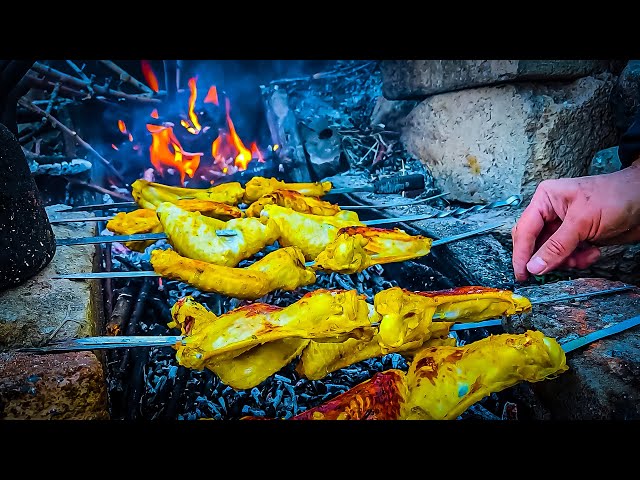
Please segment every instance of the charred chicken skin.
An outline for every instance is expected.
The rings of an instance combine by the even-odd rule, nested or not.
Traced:
[[[175,187],[165,185],[140,179],[132,182],[132,196],[141,208],[148,208],[153,209],[164,202],[168,202],[175,203],[179,200],[186,199],[191,199],[208,200],[229,205],[237,205],[241,200],[244,194],[244,189],[239,182],[232,182],[219,185],[206,189],[198,189]]]
[[[306,285],[313,284],[316,278],[314,272],[309,268],[305,267],[303,254],[295,247],[285,247],[272,252],[245,268],[236,268],[213,264],[184,257],[172,250],[164,250],[156,249],[151,252],[151,263],[155,272],[164,277],[185,282],[204,292],[213,292],[235,298],[255,300],[277,289],[290,290]]]
[[[275,242],[279,233],[275,222],[266,222],[253,218],[239,218],[225,222],[204,216],[198,212],[189,212],[169,202],[164,202],[158,206],[156,212],[171,245],[181,255],[196,260],[200,260],[218,265],[234,267],[242,260],[250,257],[267,246]]]
[[[331,216],[336,214],[342,209],[338,206],[322,200],[317,197],[306,196],[299,192],[294,190],[278,190],[264,195],[252,203],[246,211],[246,215],[250,217],[259,217],[261,212],[265,205],[269,204],[273,204],[288,208],[298,212],[324,216]]]
[[[348,227],[340,229],[337,233],[336,237],[316,258],[315,265],[316,269],[348,274],[360,272],[372,265],[403,261],[427,255],[431,250],[432,239],[419,235],[412,236],[399,229],[386,229],[370,227]]]
[[[153,209],[142,208],[129,212],[121,212],[116,214],[106,225],[107,229],[118,235],[127,235],[147,233],[162,233],[162,226],[158,218],[154,207]],[[199,212],[206,216],[225,221],[235,218],[241,218],[245,215],[241,210],[236,207],[220,203],[207,200],[177,200],[176,205],[185,210],[191,212]],[[126,242],[125,245],[130,249],[141,252],[148,246],[155,242],[151,241],[138,241]]]
[[[461,347],[447,346],[426,347],[416,354],[407,373],[397,370],[387,370],[356,386],[333,399],[291,418],[299,420],[342,419],[369,419],[392,420],[420,419],[440,420],[455,419],[469,407],[492,393],[501,391],[522,381],[537,382],[553,378],[568,370],[564,352],[556,340],[537,331],[528,331],[523,334],[506,334],[494,335]]]
[[[264,195],[269,194],[277,190],[294,190],[306,196],[315,197],[321,197],[331,190],[332,186],[331,182],[299,183],[285,183],[274,178],[254,177],[245,184],[245,190],[243,199],[244,203],[249,204],[254,202]]]
[[[514,315],[531,309],[531,304],[528,299],[509,291],[486,287],[471,286],[431,292],[412,292],[396,287],[384,290],[375,295],[374,304],[376,311],[381,317],[379,335],[380,344],[384,349],[397,348],[411,338],[428,330],[433,319],[457,322],[476,322],[504,315]]]
[[[316,290],[306,295],[293,304],[285,308],[274,307],[264,304],[253,304],[238,308],[220,316],[216,316],[202,308],[197,315],[193,314],[194,310],[192,304],[197,302],[191,297],[179,300],[172,308],[172,320],[169,327],[179,327],[185,337],[180,345],[176,346],[178,351],[177,358],[180,364],[189,368],[202,369],[209,363],[214,363],[236,357],[254,346],[288,338],[314,339],[335,337],[371,326],[370,305],[354,290],[345,291],[335,290]]]
[[[341,211],[333,216],[323,216],[301,213],[273,204],[266,204],[263,209],[260,217],[263,221],[272,220],[277,224],[279,232],[278,242],[284,246],[296,246],[302,250],[306,260],[313,260],[335,239],[340,228],[357,225],[364,226],[359,220],[355,212]]]

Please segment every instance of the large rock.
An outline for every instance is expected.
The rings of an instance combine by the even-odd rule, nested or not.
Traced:
[[[63,420],[105,420],[109,419],[105,379],[102,364],[92,352],[81,352],[50,354],[14,353],[0,353],[0,419]]]
[[[383,93],[386,98],[392,100],[423,98],[430,95],[458,90],[519,80],[563,80],[586,76],[606,71],[610,66],[608,61],[592,60],[388,60],[381,63],[383,83]]]
[[[102,321],[102,304],[99,281],[77,281],[50,278],[55,274],[86,272],[93,271],[98,260],[96,245],[59,246],[50,264],[36,275],[15,288],[0,292],[0,350],[13,348],[38,346],[47,341],[95,335]],[[59,239],[74,237],[91,236],[96,234],[96,222],[74,222],[52,225],[55,236]],[[64,212],[61,205],[45,207],[50,219],[63,217],[68,218],[88,216],[86,212]]]
[[[586,77],[567,84],[539,84],[523,83],[459,91],[432,96],[422,102],[408,115],[401,139],[407,150],[422,161],[432,173],[438,187],[449,192],[449,198],[471,203],[490,202],[520,193],[526,201],[541,181],[549,178],[570,177],[585,175],[591,158],[597,151],[614,145],[616,140],[609,100],[613,82],[612,75],[604,74],[598,77]]]
[[[619,420],[640,419],[640,326],[594,342],[580,349],[567,353],[568,370],[555,379],[532,384],[532,389],[545,408],[531,410],[546,411],[544,418],[563,420],[583,420],[602,419]],[[536,304],[531,314],[511,317],[506,327],[510,332],[519,333],[532,328],[542,331],[545,335],[556,338],[561,343],[620,322],[640,314],[640,292],[632,291],[576,301]],[[535,301],[545,301],[562,296],[618,287],[621,283],[595,278],[584,278],[517,289],[517,292]]]
[[[640,60],[633,60],[628,62],[626,66],[619,76],[612,92],[611,99],[616,128],[618,135],[622,135],[629,127],[637,110],[640,105]]]

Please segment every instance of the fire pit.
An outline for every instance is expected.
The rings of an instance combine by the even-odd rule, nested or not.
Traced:
[[[5,381],[0,383],[1,417],[26,418],[29,408],[23,392],[51,374],[45,369],[28,375],[28,358],[67,359],[55,365],[70,365],[92,378],[99,407],[81,414],[54,408],[29,414],[29,418],[110,418],[114,420],[234,420],[246,418],[291,419],[339,397],[371,379],[381,380],[390,371],[411,372],[412,355],[399,352],[383,353],[336,370],[315,381],[301,374],[299,354],[257,385],[236,389],[209,368],[187,368],[171,345],[107,349],[86,353],[55,353],[46,349],[57,341],[91,336],[118,337],[168,337],[185,335],[175,323],[175,307],[189,297],[219,318],[234,310],[266,303],[278,311],[323,290],[357,291],[372,308],[379,293],[398,287],[409,291],[432,292],[472,285],[520,292],[543,303],[545,288],[549,302],[565,294],[626,287],[602,298],[534,308],[532,313],[515,314],[483,327],[449,331],[448,345],[462,347],[506,331],[516,335],[534,329],[563,341],[571,338],[571,328],[561,332],[544,323],[555,309],[573,308],[568,324],[608,301],[619,302],[631,317],[637,295],[630,286],[602,281],[584,285],[572,272],[551,287],[536,279],[522,291],[512,278],[509,244],[489,234],[455,240],[457,236],[486,225],[473,214],[519,206],[521,193],[478,204],[454,201],[418,155],[407,151],[401,134],[404,117],[416,108],[417,100],[403,99],[391,107],[383,94],[383,72],[379,62],[336,62],[321,73],[262,80],[254,85],[254,117],[246,116],[243,91],[221,85],[205,63],[147,62],[117,64],[107,61],[84,63],[70,62],[36,62],[27,77],[33,89],[17,101],[23,119],[18,138],[26,155],[21,166],[30,167],[50,204],[64,202],[78,211],[49,211],[39,238],[60,237],[56,256],[70,257],[79,248],[96,248],[94,265],[61,271],[58,264],[51,285],[91,285],[92,327],[70,330],[68,320],[35,339],[7,343],[0,365]],[[392,225],[412,237],[453,240],[402,261],[377,263],[352,273],[317,269],[314,282],[290,288],[273,288],[258,298],[218,294],[169,275],[155,275],[154,254],[179,248],[163,217],[170,193],[185,187],[179,201],[218,201],[193,195],[220,186],[242,186],[246,201],[227,202],[227,211],[249,220],[246,185],[259,178],[319,186],[330,180],[333,190],[352,190],[322,198],[369,227],[399,217]],[[569,410],[561,399],[571,398],[573,386],[586,384],[591,373],[568,353],[570,371],[562,376],[570,394],[554,391],[555,380],[517,386],[485,396],[457,415],[458,419],[508,420],[564,417]],[[112,241],[114,230],[108,223],[117,212],[128,212],[138,207],[150,210],[151,228],[135,233],[156,234],[152,239]],[[246,269],[288,245],[279,238],[227,267]],[[234,238],[239,233],[214,216],[191,215],[183,204],[182,218],[213,225],[217,236]],[[136,194],[136,180],[158,189],[157,204]],[[35,270],[15,279],[16,285],[40,271],[54,254],[50,247]],[[104,280],[69,280],[64,274],[105,273]],[[607,417],[606,391],[590,391]],[[62,237],[90,237],[98,234],[104,238],[75,245]],[[269,203],[257,217],[266,226],[274,210]],[[98,128],[84,127],[87,116],[103,118]],[[574,397],[570,416],[588,412]],[[624,354],[625,368],[633,368],[639,357]],[[602,327],[594,317],[581,333]],[[203,229],[187,236],[190,243],[205,235]],[[629,416],[640,416],[627,401],[623,407]],[[89,228],[83,233],[61,232],[74,226]],[[618,343],[633,338],[630,332],[620,335]],[[101,287],[101,300],[95,303],[96,288]],[[419,177],[417,185],[402,179]],[[22,346],[38,352],[20,352]],[[95,365],[105,366],[99,374]],[[104,76],[104,84],[94,78]]]

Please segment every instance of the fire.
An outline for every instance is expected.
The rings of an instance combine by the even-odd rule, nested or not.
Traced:
[[[189,79],[188,84],[190,90],[190,94],[188,104],[188,115],[192,125],[189,125],[187,121],[181,120],[181,125],[185,127],[190,133],[194,134],[198,134],[202,129],[197,116],[194,110],[197,97],[197,90],[196,83],[197,79],[194,77]]]
[[[155,119],[157,119],[159,118],[159,114],[157,109],[155,109],[151,112],[150,116]]]
[[[118,128],[121,133],[125,134],[127,133],[127,129],[124,121],[122,120],[118,120]]]
[[[257,158],[259,163],[263,163],[265,162],[264,158],[262,154],[258,148],[256,142],[252,142],[250,148],[251,148],[252,158]]]
[[[144,77],[148,85],[156,94],[159,90],[158,81],[156,76],[152,69],[150,63],[146,60],[141,60],[141,66]]]
[[[185,174],[192,178],[200,163],[200,159],[203,154],[202,152],[194,153],[184,151],[179,141],[174,133],[172,124],[167,124],[167,126],[162,126],[147,124],[147,130],[152,134],[152,143],[149,150],[150,154],[151,162],[156,170],[162,175],[164,175],[164,166],[174,168],[180,172],[180,184],[184,186]]]
[[[211,86],[204,100],[204,103],[212,103],[216,105],[219,105],[217,90],[216,86]]]
[[[237,134],[233,123],[230,116],[230,102],[228,98],[226,100],[226,116],[229,132],[233,146],[235,147],[238,153],[234,161],[235,166],[240,170],[246,170],[248,165],[252,158],[251,153],[244,145],[241,139]]]

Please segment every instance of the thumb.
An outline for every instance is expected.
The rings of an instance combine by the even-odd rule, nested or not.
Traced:
[[[535,275],[544,274],[560,266],[574,251],[577,247],[580,241],[580,229],[577,221],[572,221],[567,217],[553,234],[546,241],[533,256],[527,264],[527,269],[530,273]]]

